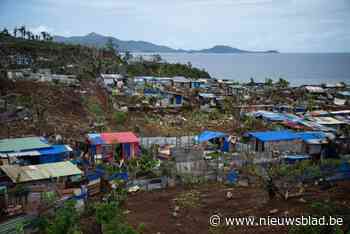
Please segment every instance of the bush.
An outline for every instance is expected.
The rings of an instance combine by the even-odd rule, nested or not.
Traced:
[[[63,207],[59,208],[55,214],[55,216],[52,220],[47,226],[46,229],[46,233],[51,234],[64,234],[79,233],[79,215],[76,210],[75,207],[75,202],[73,201],[69,201],[65,203]]]
[[[121,124],[125,123],[125,122],[127,118],[127,113],[123,112],[115,112],[113,116],[114,120],[117,124]]]

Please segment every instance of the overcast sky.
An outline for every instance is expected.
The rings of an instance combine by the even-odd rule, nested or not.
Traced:
[[[0,0],[0,28],[7,27],[12,30],[14,26],[25,25],[33,31],[39,31],[46,30],[53,34],[66,36],[77,35],[83,35],[92,32],[113,36],[125,40],[143,40],[176,48],[191,49],[198,49],[207,48],[217,44],[226,45],[249,50],[263,50],[276,49],[282,52],[350,52],[350,0],[95,0]]]

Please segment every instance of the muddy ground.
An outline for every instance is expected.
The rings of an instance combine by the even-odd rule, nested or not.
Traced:
[[[350,209],[350,199],[348,195],[350,191],[349,183],[339,183],[338,186],[323,192],[317,187],[313,187],[307,188],[304,196],[302,196],[305,201],[301,201],[297,198],[290,199],[286,201],[282,199],[276,199],[269,202],[266,192],[260,188],[248,187],[227,187],[223,185],[213,184],[206,185],[194,188],[183,188],[179,187],[159,191],[149,192],[142,192],[129,196],[127,202],[128,218],[128,222],[136,228],[143,225],[145,234],[153,234],[158,233],[162,234],[169,233],[175,234],[212,233],[288,233],[288,228],[284,226],[266,227],[235,227],[225,228],[223,227],[213,228],[209,226],[209,217],[214,214],[219,214],[222,216],[233,216],[237,217],[250,216],[261,217],[274,216],[278,217],[286,215],[289,216],[299,216],[303,214],[312,214],[310,209],[311,203],[318,201],[335,201],[346,209]],[[192,203],[180,205],[173,200],[189,196],[189,193],[199,194],[199,199]],[[174,212],[175,206],[180,206],[177,216],[174,218]],[[232,198],[228,199],[226,195],[229,190],[232,194]],[[277,212],[273,214],[269,212],[277,208]],[[188,200],[192,200],[190,196]]]
[[[5,113],[0,113],[1,124],[6,127],[0,128],[0,138],[15,137],[20,137],[34,135],[44,135],[49,136],[59,134],[65,138],[68,144],[70,140],[81,140],[85,133],[95,131],[132,131],[142,136],[175,136],[194,135],[206,129],[223,131],[232,133],[237,130],[239,123],[231,117],[222,113],[210,114],[203,113],[198,110],[190,109],[186,108],[182,109],[152,110],[145,111],[141,109],[127,112],[125,122],[121,123],[116,122],[113,116],[115,112],[110,102],[106,91],[99,86],[95,81],[82,81],[79,87],[71,87],[44,82],[24,81],[13,82],[9,81],[1,86],[1,93],[2,97],[7,97],[9,105],[16,107],[21,106],[27,108],[31,114],[30,119],[21,118],[9,121],[2,117]],[[117,97],[117,102],[128,103],[128,98]],[[91,110],[98,108],[101,116],[98,116]],[[38,112],[42,112],[42,120],[38,120]],[[102,127],[99,123],[103,123]],[[98,107],[91,107],[94,105]]]

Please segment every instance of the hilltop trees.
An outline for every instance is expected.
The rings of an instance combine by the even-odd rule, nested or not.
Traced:
[[[5,35],[9,35],[9,32],[7,28],[4,28],[1,33]]]
[[[278,86],[282,88],[287,88],[288,87],[290,83],[286,80],[282,78],[279,78],[278,82],[277,83]]]
[[[19,27],[15,27],[13,30],[12,36],[17,38],[19,37],[23,39],[41,41],[39,40],[46,41],[52,41],[53,37],[47,32],[41,32],[38,34],[36,34],[27,29],[26,26],[23,25]],[[2,35],[10,36],[9,30],[6,28],[4,28],[1,32]]]

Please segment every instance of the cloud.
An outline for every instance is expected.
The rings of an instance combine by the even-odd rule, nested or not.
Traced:
[[[84,35],[92,31],[126,40],[144,40],[177,48],[192,49],[208,48],[216,44],[223,44],[244,49],[254,50],[277,49],[283,52],[328,51],[349,51],[350,5],[350,0],[207,0],[173,0],[169,1],[159,0],[73,0],[29,0],[18,3],[8,0],[0,0],[5,2],[0,5],[0,26],[5,26],[9,28],[24,24],[34,32],[47,31],[53,35]]]
[[[43,25],[38,25],[40,26],[33,27],[29,27],[29,30],[35,34],[39,34],[44,31],[49,33],[53,33],[53,29],[50,28],[50,27]]]

